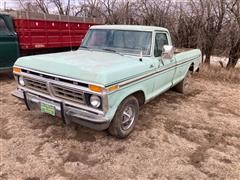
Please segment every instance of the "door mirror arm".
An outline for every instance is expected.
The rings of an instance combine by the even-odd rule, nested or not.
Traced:
[[[164,67],[164,62],[162,57],[159,57],[159,60]]]

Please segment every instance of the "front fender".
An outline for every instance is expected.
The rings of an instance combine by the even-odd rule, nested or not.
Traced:
[[[136,84],[134,85],[122,88],[117,91],[113,92],[108,95],[109,111],[108,110],[107,116],[109,119],[113,119],[114,116],[117,110],[117,109],[122,101],[127,97],[135,93],[135,92],[142,91],[144,94],[145,100],[146,100],[148,89],[149,88],[141,84]]]

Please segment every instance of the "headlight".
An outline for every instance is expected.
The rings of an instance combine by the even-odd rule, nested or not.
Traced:
[[[24,80],[22,76],[21,75],[18,79],[18,81],[21,86],[25,86],[25,84]]]
[[[98,108],[101,106],[101,98],[95,95],[92,95],[90,98],[90,103],[93,107]]]

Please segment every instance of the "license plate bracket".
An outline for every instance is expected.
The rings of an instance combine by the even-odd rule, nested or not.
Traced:
[[[56,116],[56,109],[54,105],[49,104],[42,102],[40,104],[40,108],[41,112],[49,114],[53,116]]]

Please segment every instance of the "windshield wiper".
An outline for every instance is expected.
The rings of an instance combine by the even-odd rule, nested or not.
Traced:
[[[123,54],[113,49],[106,48],[102,48],[101,50],[110,52],[118,54],[123,56]]]
[[[112,49],[106,48],[102,48],[101,50],[107,51],[111,52],[118,53],[117,51]]]

